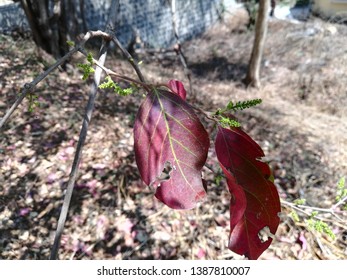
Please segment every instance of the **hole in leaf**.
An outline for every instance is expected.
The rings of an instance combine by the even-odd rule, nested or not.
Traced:
[[[264,243],[267,242],[271,237],[273,240],[274,236],[270,231],[269,227],[267,226],[266,226],[258,232],[258,238],[260,239],[261,243]]]
[[[161,183],[161,182],[169,180],[171,176],[170,175],[173,169],[174,169],[171,163],[172,162],[167,161],[166,163],[165,161],[164,167],[160,175],[160,176],[157,177],[156,180],[151,183],[151,186],[155,188],[160,187]]]
[[[166,163],[165,161],[164,167],[161,174],[158,178],[158,180],[162,181],[166,181],[170,179],[170,174],[174,168],[175,171],[176,169],[176,167],[174,166],[172,166],[171,162],[167,161]]]

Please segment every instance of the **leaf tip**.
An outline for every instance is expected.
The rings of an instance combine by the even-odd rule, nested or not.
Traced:
[[[170,90],[174,93],[181,97],[184,100],[186,100],[186,91],[184,86],[182,82],[178,80],[170,80],[167,85]]]

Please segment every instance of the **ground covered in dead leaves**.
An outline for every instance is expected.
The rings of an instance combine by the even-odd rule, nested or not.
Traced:
[[[245,89],[241,82],[247,68],[253,36],[245,27],[246,18],[244,12],[239,10],[214,26],[201,37],[183,45],[192,75],[194,94],[187,99],[208,112],[226,106],[229,100],[237,101],[253,98],[263,98],[263,104],[238,115],[244,128],[262,147],[274,172],[275,182],[282,200],[281,223],[271,247],[262,255],[260,259],[346,259],[347,216],[341,207],[334,208],[338,180],[347,174],[347,38],[347,26],[327,23],[315,18],[299,24],[271,19],[262,68],[262,89]],[[212,145],[204,175],[207,181],[208,199],[194,210],[176,211],[168,208],[153,197],[153,191],[141,182],[134,160],[132,130],[133,121],[142,98],[141,93],[122,98],[107,90],[99,94],[87,138],[71,208],[64,232],[60,252],[60,259],[243,259],[227,249],[229,228],[229,194],[223,181],[219,182],[211,170],[219,172]],[[19,108],[0,134],[0,259],[48,259],[71,166],[88,95],[88,83],[83,82],[75,64],[82,59],[78,55],[66,71],[56,71],[40,84],[35,92],[39,97],[40,107],[29,113],[26,100]],[[24,83],[29,82],[50,63],[39,58],[32,40],[0,36],[0,111],[2,116],[11,105]],[[165,82],[173,78],[182,80],[188,85],[178,58],[172,53],[157,53],[153,56],[139,54],[138,59],[143,61],[141,68],[147,79],[153,82]],[[334,239],[309,227],[307,221],[314,210],[318,210],[318,215],[330,228],[335,235]],[[109,58],[106,66],[122,74],[134,75],[128,64],[117,55]],[[305,208],[296,209],[292,202],[299,198],[306,199]],[[213,139],[213,125],[200,116]]]

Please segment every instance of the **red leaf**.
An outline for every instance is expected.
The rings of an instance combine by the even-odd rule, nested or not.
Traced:
[[[275,233],[279,224],[280,201],[277,190],[270,178],[271,174],[271,170],[267,164],[259,160],[264,154],[261,148],[244,132],[238,128],[227,129],[220,127],[216,138],[215,145],[216,153],[222,169],[226,176],[229,189],[232,196],[230,207],[230,228],[229,249],[238,254],[247,256],[250,259],[257,259],[269,246],[272,241],[271,236],[265,241],[261,239],[262,230],[268,228],[273,235]]]
[[[168,86],[172,92],[178,95],[184,100],[186,100],[186,91],[182,82],[177,80],[171,80],[168,82]]]
[[[152,185],[156,190],[156,197],[171,208],[180,209],[189,209],[194,207],[198,201],[200,201],[206,196],[201,176],[201,170],[206,160],[209,146],[209,138],[207,133],[194,111],[184,100],[177,95],[168,91],[160,90],[156,90],[153,92],[149,93],[140,107],[134,126],[134,146],[136,161],[142,180],[148,185]],[[162,177],[162,173],[167,165],[170,167],[169,178],[165,180]]]

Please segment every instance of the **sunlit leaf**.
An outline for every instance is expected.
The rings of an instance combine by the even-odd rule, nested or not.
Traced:
[[[245,255],[250,259],[256,259],[268,248],[272,241],[271,236],[275,234],[279,223],[280,202],[277,190],[271,179],[271,171],[268,165],[260,160],[265,155],[260,147],[244,132],[239,128],[230,128],[230,129],[219,127],[215,143],[215,147],[217,156],[223,171],[226,175],[228,187],[231,194],[230,211],[230,228],[229,249],[241,255]],[[267,237],[265,235],[266,229],[270,231]]]
[[[177,80],[171,80],[168,82],[168,86],[172,92],[178,95],[184,100],[186,100],[186,91],[184,87],[183,83]]]
[[[206,160],[209,146],[209,138],[207,133],[194,111],[181,97],[171,92],[162,90],[154,90],[153,92],[148,93],[138,112],[135,122],[134,129],[134,146],[136,161],[142,180],[148,185],[153,186],[156,190],[156,197],[171,208],[180,209],[189,209],[194,207],[196,203],[204,199],[206,194],[201,176],[201,170]]]

